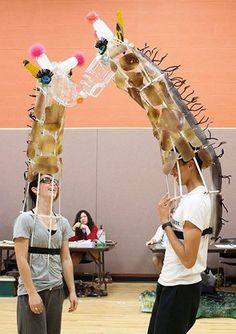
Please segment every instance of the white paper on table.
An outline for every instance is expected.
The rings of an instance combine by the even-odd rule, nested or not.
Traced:
[[[14,245],[14,241],[10,240],[3,240],[3,243],[11,245]]]
[[[69,243],[69,247],[74,248],[91,248],[95,247],[95,242],[91,240],[80,240],[78,241],[70,241]]]
[[[236,248],[236,245],[228,244],[215,244],[215,247],[225,249],[232,249]]]

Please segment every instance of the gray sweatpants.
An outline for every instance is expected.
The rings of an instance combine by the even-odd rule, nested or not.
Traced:
[[[17,320],[18,334],[60,334],[61,330],[61,320],[62,312],[64,297],[64,293],[63,288],[55,288],[51,290],[45,290],[38,293],[42,299],[44,306],[43,312],[40,314],[36,314],[32,312],[29,306],[28,301],[28,295],[18,296],[17,305]]]

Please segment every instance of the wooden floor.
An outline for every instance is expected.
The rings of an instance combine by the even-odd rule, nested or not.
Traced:
[[[139,309],[139,304],[138,297],[141,292],[147,289],[151,290],[155,288],[155,284],[145,283],[113,283],[108,286],[108,297],[95,298],[93,297],[79,298],[78,310],[74,313],[67,313],[68,301],[66,300],[64,304],[62,334],[145,334],[147,330],[150,314],[141,313]],[[193,329],[188,333],[193,334],[214,334],[218,333],[225,334],[236,334],[236,319],[231,319],[198,319]],[[0,334],[16,334],[16,316],[15,312],[16,306],[16,298],[0,298]]]

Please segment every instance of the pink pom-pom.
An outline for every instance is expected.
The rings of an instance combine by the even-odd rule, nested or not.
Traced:
[[[78,63],[78,66],[82,66],[85,62],[85,58],[84,54],[80,52],[77,52],[72,55],[77,59]]]
[[[38,43],[37,44],[33,44],[29,49],[29,53],[31,57],[35,58],[41,56],[44,52],[45,54],[45,49],[43,45]]]
[[[89,12],[86,17],[86,20],[91,23],[91,24],[99,18],[98,14],[95,12]]]

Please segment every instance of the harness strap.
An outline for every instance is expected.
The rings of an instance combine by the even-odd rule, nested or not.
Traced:
[[[213,230],[212,227],[210,227],[205,229],[202,231],[201,237],[202,236],[204,236],[208,234],[212,234]],[[175,230],[173,230],[177,238],[182,240],[184,239],[183,232]]]
[[[28,252],[32,254],[43,254],[56,255],[60,255],[60,253],[61,249],[59,248],[51,248],[37,247],[33,247],[29,246]]]

